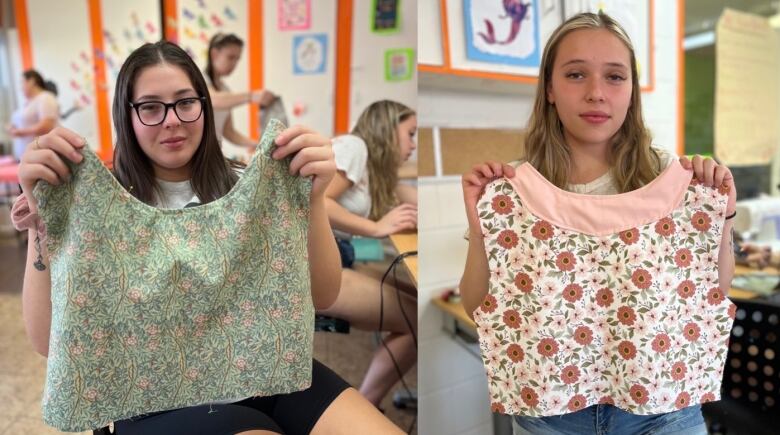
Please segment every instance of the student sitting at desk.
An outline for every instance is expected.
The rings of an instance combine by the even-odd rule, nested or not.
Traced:
[[[401,163],[407,160],[415,148],[416,116],[414,111],[400,103],[384,100],[371,104],[361,115],[351,134],[334,138],[333,143],[337,172],[326,192],[326,205],[330,223],[334,230],[342,261],[342,287],[336,302],[329,308],[318,313],[345,319],[358,328],[375,331],[381,324],[381,330],[390,332],[374,356],[360,390],[369,401],[378,406],[383,398],[398,380],[397,370],[404,374],[416,363],[416,297],[402,292],[399,299],[395,288],[387,283],[383,285],[375,278],[353,270],[354,248],[350,242],[352,235],[381,238],[400,231],[417,228],[417,189],[398,183],[398,169]]]

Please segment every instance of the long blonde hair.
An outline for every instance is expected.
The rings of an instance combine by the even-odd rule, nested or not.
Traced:
[[[570,150],[564,139],[563,126],[555,108],[547,99],[547,90],[551,83],[553,68],[559,45],[563,38],[573,31],[584,29],[603,29],[610,32],[623,42],[629,50],[632,86],[631,102],[625,119],[621,127],[613,137],[609,154],[612,174],[618,191],[622,193],[636,189],[652,181],[661,171],[661,162],[657,152],[651,148],[651,136],[643,121],[640,90],[634,48],[624,29],[611,17],[599,11],[599,14],[583,13],[573,16],[556,29],[550,37],[544,50],[534,106],[530,120],[525,143],[525,159],[552,183],[560,188],[564,189],[568,183],[571,167],[571,159]]]
[[[378,220],[396,204],[395,190],[398,182],[398,169],[401,163],[400,156],[400,144],[397,132],[398,124],[415,115],[414,111],[408,107],[398,102],[387,100],[381,100],[373,103],[363,111],[351,133],[361,138],[366,143],[368,151],[368,159],[367,164],[369,176],[369,186],[371,201],[371,210],[369,218],[373,220]]]

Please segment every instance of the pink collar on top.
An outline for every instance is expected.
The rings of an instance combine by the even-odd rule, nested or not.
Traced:
[[[508,179],[522,201],[524,207],[535,216],[561,228],[596,236],[605,236],[653,222],[671,213],[682,202],[693,175],[692,170],[685,170],[676,159],[651,182],[636,190],[620,194],[610,195],[594,195],[569,192],[556,187],[527,162],[518,167],[513,178]]]

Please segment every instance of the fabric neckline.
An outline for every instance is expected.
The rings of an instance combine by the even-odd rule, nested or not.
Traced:
[[[559,188],[550,182],[529,163],[525,162],[517,169],[514,178],[507,179],[521,199],[524,207],[536,216],[562,228],[597,236],[608,235],[652,222],[667,215],[678,206],[683,199],[692,178],[693,172],[684,168],[677,161],[673,161],[665,170],[649,183],[633,191],[611,195],[599,195],[570,192]]]
[[[230,201],[233,196],[249,182],[247,177],[242,176],[238,180],[226,194],[216,200],[195,207],[172,209],[159,208],[145,203],[134,196],[116,179],[102,163],[95,153],[86,146],[82,152],[85,159],[71,170],[85,170],[87,166],[93,166],[99,173],[104,183],[112,185],[114,190],[126,200],[129,206],[133,207],[140,212],[148,214],[169,215],[173,214],[178,215],[191,213],[195,214],[207,212],[213,208],[222,207],[224,203]],[[271,160],[270,155],[273,149],[273,141],[285,128],[281,122],[271,118],[257,151],[243,173],[246,175],[257,170],[257,159]],[[33,191],[34,197],[39,197],[38,191],[45,182],[40,180]]]

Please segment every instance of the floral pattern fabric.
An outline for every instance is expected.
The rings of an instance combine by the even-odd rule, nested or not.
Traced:
[[[270,159],[274,139],[284,127],[273,121],[266,130],[255,157],[231,191],[216,201],[193,208],[163,210],[146,205],[130,195],[90,151],[85,151],[82,164],[72,167],[72,181],[56,187],[40,181],[34,192],[48,232],[47,246],[50,254],[52,316],[46,384],[43,396],[43,421],[61,430],[79,431],[103,426],[109,422],[147,413],[223,400],[299,391],[310,386],[314,313],[310,290],[307,244],[310,180],[287,174],[289,162]]]
[[[532,214],[524,204],[553,200],[541,193],[532,198],[522,198],[506,178],[489,183],[477,206],[490,270],[489,292],[474,313],[483,360],[486,368],[493,411],[535,417],[571,413],[595,404],[612,404],[631,413],[644,415],[668,412],[720,398],[721,379],[735,307],[718,286],[718,257],[728,196],[728,190],[707,188],[692,180],[681,203],[667,216],[602,237],[563,228]]]

